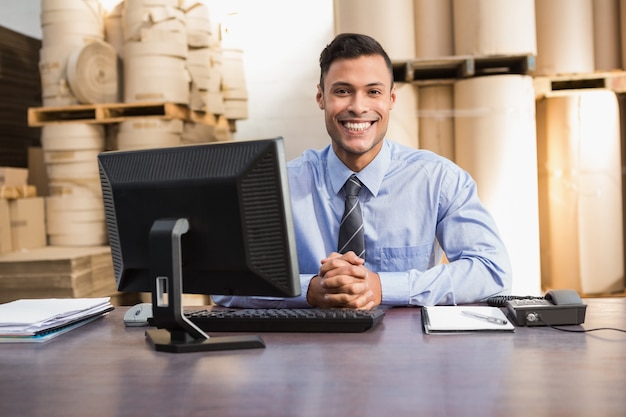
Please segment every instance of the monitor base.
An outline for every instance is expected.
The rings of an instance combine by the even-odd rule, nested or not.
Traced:
[[[265,344],[261,337],[254,335],[228,336],[211,337],[207,339],[199,339],[188,341],[173,341],[170,332],[164,329],[146,330],[146,337],[156,351],[175,353],[182,353],[208,351],[233,350],[241,349],[264,348]]]

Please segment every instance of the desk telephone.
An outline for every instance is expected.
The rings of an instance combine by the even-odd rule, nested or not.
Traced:
[[[508,313],[511,318],[517,325],[526,326],[567,325],[577,325],[585,322],[586,306],[576,291],[568,289],[561,289],[548,291],[544,297],[522,296],[500,296],[492,297],[488,300],[488,304],[501,307],[506,307]]]

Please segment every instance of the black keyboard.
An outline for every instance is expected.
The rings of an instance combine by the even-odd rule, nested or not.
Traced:
[[[293,308],[261,309],[250,308],[246,309],[219,309],[185,310],[184,315],[201,329],[208,332],[341,332],[350,333],[363,332],[379,324],[383,319],[385,313],[382,309],[366,310],[338,309],[301,309]]]

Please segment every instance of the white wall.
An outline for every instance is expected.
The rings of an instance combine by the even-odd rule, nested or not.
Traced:
[[[240,29],[240,39],[244,53],[244,61],[249,97],[249,119],[237,122],[236,139],[284,136],[289,160],[308,148],[320,148],[329,143],[322,112],[317,106],[315,99],[316,88],[319,78],[318,56],[323,48],[333,38],[333,0],[323,0],[293,1],[289,0],[230,0],[227,5],[240,12],[234,30]],[[215,0],[218,4],[226,2]]]
[[[288,160],[294,158],[307,148],[325,146],[329,141],[324,125],[323,116],[315,101],[316,86],[319,78],[318,60],[320,51],[333,37],[333,0],[262,0],[204,0],[216,14],[238,11],[236,31],[244,52],[244,62],[249,92],[249,119],[237,122],[236,139],[252,139],[279,136],[284,136]],[[0,25],[36,38],[41,38],[40,16],[40,0],[27,0],[18,2],[1,2],[0,7]]]

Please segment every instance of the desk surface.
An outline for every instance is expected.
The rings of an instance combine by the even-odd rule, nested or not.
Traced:
[[[144,328],[126,328],[121,321],[125,308],[118,308],[110,315],[44,344],[0,344],[0,415],[4,417],[23,416],[190,416],[312,416],[543,416],[626,416],[626,334],[613,331],[601,331],[582,334],[561,332],[544,327],[522,328],[511,334],[426,335],[422,333],[419,308],[390,309],[380,326],[365,333],[355,334],[261,334],[268,347],[264,349],[178,354],[155,352],[144,339]],[[585,328],[612,326],[626,329],[626,298],[584,299],[588,306]]]

